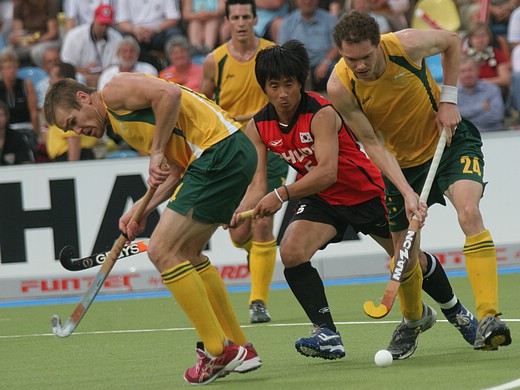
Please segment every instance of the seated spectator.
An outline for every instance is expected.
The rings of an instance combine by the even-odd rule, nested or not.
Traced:
[[[389,21],[392,31],[397,31],[409,27],[409,22],[406,15],[410,7],[410,0],[371,0],[372,4],[372,9],[374,13],[382,15]]]
[[[511,46],[513,48],[520,44],[520,7],[514,10],[509,19],[508,27],[507,32],[507,41]]]
[[[46,49],[50,46],[59,46],[58,25],[57,19],[58,5],[56,0],[15,0],[13,14],[13,31],[9,42],[15,49],[23,65],[33,64],[40,67],[43,67],[43,55]]]
[[[10,128],[8,124],[9,120],[9,107],[2,101],[0,101],[0,166],[21,164],[34,162],[34,155],[25,136],[21,133]]]
[[[519,5],[517,0],[490,0],[489,13],[489,24],[492,32],[496,35],[500,35],[505,36],[507,32],[508,23],[511,15],[514,9]]]
[[[102,71],[110,66],[117,64],[118,60],[116,52],[118,42],[122,40],[122,35],[116,30],[112,26],[114,22],[114,9],[109,5],[100,5],[96,10],[94,16],[94,20],[91,25],[82,25],[75,27],[66,34],[61,51],[61,61],[74,65],[78,72],[84,76],[87,85],[95,88]]]
[[[19,66],[19,61],[16,53],[13,49],[7,48],[0,53],[0,73],[1,77],[0,86],[0,101],[3,101],[8,106],[10,119],[9,123],[13,129],[21,131],[28,137],[31,147],[35,148],[38,143],[38,136],[40,128],[37,106],[37,99],[34,85],[30,79],[22,79],[17,77]]]
[[[337,47],[333,41],[333,32],[337,19],[333,15],[319,7],[319,0],[296,0],[296,4],[297,8],[293,11],[284,19],[280,28],[279,43],[283,44],[289,40],[297,40],[303,43],[309,55],[311,66],[310,84],[309,88],[316,91],[324,91],[329,77],[338,58],[339,54]]]
[[[184,0],[182,4],[182,19],[186,26],[187,34],[190,43],[193,47],[196,54],[206,54],[212,51],[216,46],[219,40],[219,30],[220,26],[223,22],[223,17],[225,9],[225,0]]]
[[[319,5],[320,8],[325,10],[331,13],[333,16],[338,17],[340,16],[343,5],[343,1],[333,0],[320,0]]]
[[[36,83],[35,88],[37,96],[37,105],[38,109],[42,109],[46,91],[49,86],[49,73],[52,67],[60,62],[61,62],[59,48],[55,47],[49,47],[45,52],[43,56],[43,64],[42,68],[47,74],[47,76]]]
[[[97,138],[83,135],[78,135],[72,131],[65,132],[56,126],[51,124],[48,129],[46,148],[50,161],[66,161],[89,160],[94,159],[93,147],[97,144]],[[73,65],[66,63],[59,63],[52,67],[50,71],[50,85],[54,84],[58,81],[68,78],[75,79],[76,71]]]
[[[158,72],[155,67],[148,63],[138,61],[140,51],[140,47],[136,40],[131,36],[125,36],[118,44],[116,53],[120,64],[109,67],[102,72],[99,79],[97,89],[102,90],[105,84],[113,78],[117,74],[121,72],[138,72],[147,73],[157,77]]]
[[[91,25],[93,21],[95,11],[99,5],[106,4],[110,4],[112,0],[91,0],[87,1],[83,0],[63,0],[63,6],[65,17],[65,28],[66,32],[77,26],[85,24],[87,25]]]
[[[200,65],[192,62],[191,53],[191,47],[186,38],[180,36],[172,38],[168,41],[166,49],[171,66],[167,67],[158,74],[160,78],[185,86],[195,91],[200,92],[201,81],[203,74],[203,67]]]
[[[134,36],[138,42],[141,48],[140,60],[151,63],[156,67],[158,71],[164,67],[157,53],[164,54],[166,42],[173,36],[182,35],[181,22],[181,14],[177,0],[155,0],[151,2],[146,1],[124,0],[116,0],[115,4],[118,11],[116,15],[117,26],[119,30],[125,34],[130,34]]]
[[[463,40],[463,48],[466,49],[467,47],[467,32],[471,26],[475,24],[480,22],[480,9],[481,11],[480,0],[479,3],[473,3],[469,5],[466,11],[465,15],[465,19],[460,18],[463,26],[463,31],[460,32],[460,35]],[[492,40],[493,46],[500,48],[505,55],[507,60],[510,61],[510,49],[508,41],[504,36],[495,34],[492,31]]]
[[[356,10],[367,13],[375,19],[379,26],[380,32],[382,34],[387,33],[392,31],[389,23],[385,16],[379,14],[375,14],[372,10],[371,0],[347,0],[345,3],[345,10]]]
[[[511,97],[511,103],[513,107],[517,112],[517,114],[520,113],[520,8],[518,8],[510,15],[507,35],[507,39],[512,48],[511,56],[512,74]],[[520,130],[520,114],[517,117],[517,125]]]
[[[279,40],[279,31],[284,17],[286,17],[289,13],[289,0],[255,0],[258,21],[254,28],[255,35],[259,37],[268,39],[278,43]],[[229,35],[226,39],[224,40],[229,40]]]
[[[508,93],[511,82],[511,62],[507,59],[507,55],[498,46],[493,39],[493,35],[487,23],[481,22],[477,22],[469,27],[467,34],[467,45],[463,51],[468,55],[474,58],[479,65],[479,78],[495,84],[501,87],[504,100],[507,100]]]
[[[464,56],[461,60],[458,90],[458,107],[461,115],[474,123],[481,132],[502,130],[504,126],[505,109],[500,88],[496,85],[479,79],[479,66],[473,57],[469,56]]]
[[[12,33],[13,17],[13,0],[0,0],[0,51],[6,46],[8,40]]]

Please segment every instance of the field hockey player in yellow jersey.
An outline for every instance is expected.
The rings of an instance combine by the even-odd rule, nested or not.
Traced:
[[[342,57],[328,82],[329,97],[356,134],[373,162],[380,168],[385,178],[387,207],[395,248],[399,248],[407,231],[409,219],[419,211],[418,194],[424,182],[442,130],[446,130],[447,142],[427,204],[444,203],[446,196],[456,209],[460,226],[466,237],[464,248],[467,272],[474,294],[479,322],[473,347],[479,350],[494,350],[511,343],[510,329],[499,319],[496,251],[490,232],[485,228],[479,205],[484,190],[482,141],[478,130],[472,123],[461,117],[457,105],[457,82],[460,63],[461,41],[457,34],[443,30],[421,30],[407,29],[381,36],[376,21],[367,14],[352,11],[343,15],[335,27],[334,38]],[[388,349],[395,358],[417,343],[417,335],[430,327],[435,320],[430,307],[421,303],[421,268],[417,257],[411,258],[399,290],[399,294],[404,320],[395,332]],[[443,85],[440,89],[433,79],[426,65],[425,58],[442,52]]]
[[[253,29],[257,22],[255,0],[227,0],[225,14],[231,30],[231,40],[220,46],[207,56],[204,63],[204,73],[201,91],[229,113],[233,118],[241,123],[244,131],[247,123],[268,101],[266,96],[257,82],[254,71],[257,52],[275,43],[255,36]],[[235,246],[245,249],[248,253],[248,262],[251,278],[251,291],[249,300],[251,323],[270,322],[271,318],[267,308],[269,290],[276,261],[276,239],[273,235],[273,217],[261,219],[249,220],[238,228],[230,230],[231,238]],[[284,185],[287,173],[288,165],[270,152],[268,166],[268,192]]]
[[[207,98],[179,85],[140,73],[123,73],[113,78],[100,92],[70,79],[59,81],[48,90],[44,106],[46,120],[62,129],[70,129],[79,134],[102,138],[108,123],[133,148],[150,155],[148,185],[157,189],[140,222],[129,223],[139,201],[120,220],[119,227],[132,241],[144,228],[147,215],[165,200],[171,198],[152,234],[148,252],[150,259],[161,274],[163,281],[194,326],[202,342],[197,344],[197,364],[186,371],[184,377],[189,384],[205,384],[231,372],[246,372],[260,367],[262,362],[242,331],[233,310],[222,278],[202,251],[216,229],[222,224],[228,224],[256,169],[257,159],[254,147],[243,132],[239,131],[240,124],[232,120],[228,114]]]

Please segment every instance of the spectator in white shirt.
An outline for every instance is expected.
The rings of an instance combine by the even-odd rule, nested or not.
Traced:
[[[76,27],[69,31],[65,37],[61,52],[61,58],[63,62],[69,63],[75,66],[77,71],[85,77],[87,85],[95,88],[102,70],[118,63],[117,52],[117,45],[123,38],[121,34],[116,30],[112,26],[114,22],[114,9],[109,5],[99,5],[95,12],[94,20],[91,25],[81,25]]]
[[[117,74],[121,72],[136,72],[147,73],[157,77],[158,74],[156,68],[150,64],[145,62],[139,62],[138,60],[140,52],[140,47],[136,40],[131,36],[125,36],[119,43],[117,49],[117,55],[119,59],[119,65],[115,65],[108,68],[103,71],[99,79],[97,89],[102,90],[106,83],[112,79]]]
[[[158,70],[162,69],[163,65],[154,52],[160,52],[161,56],[164,56],[166,43],[171,37],[182,34],[181,23],[181,14],[178,0],[115,0],[115,7],[118,11],[116,18],[117,28],[124,34],[130,34],[134,36],[138,42],[141,48],[140,60],[154,64]]]
[[[63,8],[66,20],[66,31],[68,32],[74,27],[85,24],[89,25],[92,24],[94,17],[94,13],[97,7],[102,4],[111,4],[111,0],[63,0]]]

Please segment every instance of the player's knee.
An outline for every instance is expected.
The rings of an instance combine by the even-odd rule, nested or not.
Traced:
[[[306,255],[305,251],[302,246],[297,245],[293,245],[290,243],[283,243],[280,247],[280,255],[282,262],[286,268],[291,268],[301,264],[309,260],[308,256]]]
[[[458,209],[458,216],[459,222],[461,226],[464,231],[473,229],[471,227],[477,227],[483,224],[482,220],[482,216],[479,209],[478,204],[468,204]]]
[[[171,259],[163,245],[162,245],[156,240],[150,240],[148,248],[148,256],[150,260],[158,270],[163,270],[167,268],[172,268],[168,266]]]
[[[272,217],[267,218],[256,219],[253,223],[252,229],[254,241],[261,242],[265,242],[272,241],[274,238],[272,231]]]

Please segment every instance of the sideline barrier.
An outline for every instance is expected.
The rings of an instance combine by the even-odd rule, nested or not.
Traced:
[[[0,168],[0,299],[12,299],[79,295],[85,291],[98,269],[75,272],[64,270],[57,259],[62,246],[72,245],[79,250],[78,258],[108,250],[118,236],[117,223],[120,216],[145,192],[148,167],[148,158],[127,158],[123,159],[72,162],[6,167]],[[484,134],[485,178],[488,183],[481,206],[486,226],[491,232],[497,248],[499,267],[520,266],[520,208],[512,206],[510,199],[520,192],[520,182],[514,173],[520,163],[520,133],[515,131],[504,131]],[[359,234],[359,240],[343,241],[317,253],[312,263],[326,279],[387,275],[389,260],[382,249],[369,238]],[[449,204],[446,208],[438,205],[431,208],[422,235],[422,248],[438,255],[447,270],[465,270],[462,248],[464,241],[453,207]],[[159,275],[144,253],[117,262],[101,293],[112,293],[144,291],[164,288]],[[228,232],[218,228],[205,253],[220,272],[228,285],[242,285],[250,283],[244,252],[231,244]],[[284,282],[283,268],[278,257],[273,283]],[[275,232],[279,232],[283,217],[283,210],[275,216]],[[159,210],[148,216],[148,227],[153,226],[159,217]],[[149,237],[152,229],[147,229],[142,236]]]

